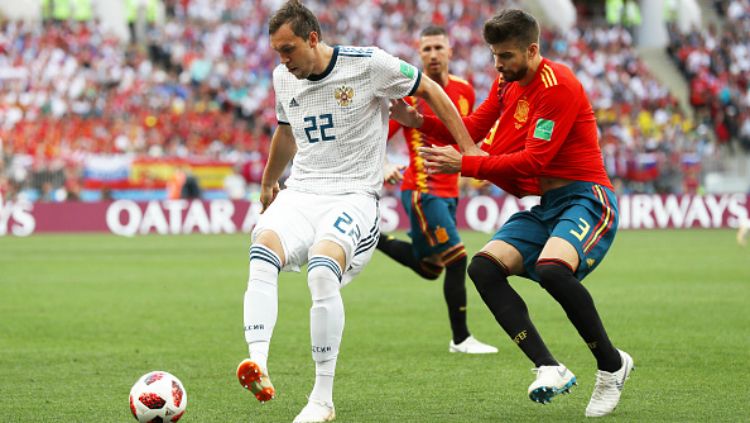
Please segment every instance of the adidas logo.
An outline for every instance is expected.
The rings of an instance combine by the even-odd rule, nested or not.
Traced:
[[[299,105],[295,98],[292,98],[289,104],[289,107],[298,107]]]

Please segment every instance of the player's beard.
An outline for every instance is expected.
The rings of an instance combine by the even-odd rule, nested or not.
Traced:
[[[506,82],[513,82],[521,80],[526,76],[529,70],[528,64],[523,66],[516,71],[505,70],[501,72],[503,76],[503,80]]]

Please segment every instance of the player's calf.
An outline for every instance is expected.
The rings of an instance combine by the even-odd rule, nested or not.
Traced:
[[[413,247],[411,243],[399,240],[390,235],[381,235],[376,248],[397,262],[411,269],[422,277],[429,280],[434,280],[438,278],[443,270],[442,266],[423,260],[418,260],[415,255]]]

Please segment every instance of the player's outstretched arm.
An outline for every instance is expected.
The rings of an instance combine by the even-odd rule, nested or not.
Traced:
[[[429,78],[422,78],[414,95],[424,99],[436,115],[445,125],[461,150],[466,155],[484,155],[485,153],[475,145],[464,125],[461,117],[448,96],[440,86]]]
[[[286,124],[279,124],[272,138],[269,157],[265,167],[262,179],[261,186],[260,200],[262,205],[262,214],[272,202],[279,191],[279,185],[278,181],[285,169],[287,165],[296,153],[297,148],[290,125]]]
[[[402,99],[390,100],[390,114],[391,122],[396,122],[399,126],[403,126],[409,128],[417,128],[421,127],[424,120],[424,117],[412,106]],[[390,128],[389,129],[389,139],[391,135]]]

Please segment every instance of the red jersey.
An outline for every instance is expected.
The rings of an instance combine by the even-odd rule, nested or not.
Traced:
[[[472,138],[477,141],[486,136],[482,147],[490,156],[466,156],[462,158],[461,175],[487,180],[516,196],[541,195],[538,178],[549,177],[591,182],[613,188],[605,170],[599,145],[597,128],[593,110],[581,84],[569,68],[559,63],[543,58],[532,81],[526,87],[516,83],[503,83],[500,78],[494,82],[487,98],[472,115],[463,119]],[[452,138],[443,124],[435,117],[425,117],[421,131],[434,136]]]
[[[412,190],[430,194],[444,198],[453,198],[458,197],[458,174],[428,174],[424,166],[423,160],[418,154],[418,148],[422,146],[428,146],[432,144],[443,145],[452,144],[452,137],[434,137],[426,135],[416,128],[404,128],[404,136],[409,150],[409,165],[405,172],[401,190]],[[475,93],[473,88],[468,82],[449,74],[449,82],[443,89],[456,107],[462,117],[468,116],[472,112],[475,102]],[[426,116],[436,116],[424,100],[413,97],[407,97],[406,102],[413,106],[422,114]],[[389,126],[389,138],[402,127],[397,122],[391,119]]]

